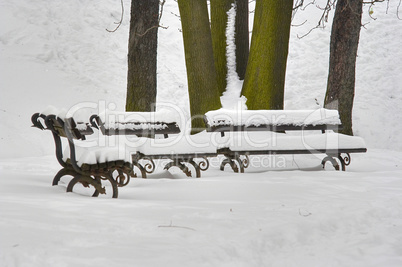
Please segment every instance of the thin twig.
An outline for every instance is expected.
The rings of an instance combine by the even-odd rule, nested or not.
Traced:
[[[299,27],[303,25],[308,21],[306,20],[300,24],[291,24],[292,27]]]
[[[297,35],[298,38],[301,39],[308,35],[314,30],[318,28],[325,28],[325,23],[329,22],[328,21],[329,12],[331,11],[335,4],[336,0],[332,1],[331,0],[327,0],[326,6],[322,8],[318,5],[316,5],[317,8],[323,10],[323,12],[316,26],[312,28],[305,34],[301,36]]]
[[[304,0],[300,0],[300,3],[299,0],[297,0],[297,1],[294,7],[293,6],[293,10],[297,10],[299,8],[303,6],[304,2]]]
[[[123,20],[124,14],[124,9],[123,0],[121,0],[121,7],[122,9],[121,14],[121,18],[119,22],[115,22],[115,24],[119,24],[117,26],[114,30],[110,30],[106,29],[106,31],[111,32],[115,32],[121,25]]]
[[[157,227],[162,228],[178,228],[190,230],[195,231],[197,231],[193,228],[182,226],[178,226],[172,225],[172,220],[170,224],[171,225],[160,225]]]

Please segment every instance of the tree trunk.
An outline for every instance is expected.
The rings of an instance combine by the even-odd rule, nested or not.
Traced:
[[[157,86],[157,36],[159,21],[158,22],[159,12],[159,0],[132,0],[128,52],[128,65],[127,88],[126,111],[154,111],[155,107]]]
[[[181,19],[185,56],[190,104],[190,111],[192,118],[192,133],[196,133],[205,129],[205,124],[202,116],[208,111],[220,108],[220,94],[218,90],[216,72],[213,55],[211,32],[209,21],[207,4],[206,0],[178,0],[179,8]]]
[[[355,72],[357,52],[361,25],[362,10],[363,0],[338,0],[336,8],[331,32],[330,51],[329,71],[326,95],[325,97],[324,106],[331,109],[338,109],[343,126],[342,133],[353,135],[352,126],[352,113],[355,85]]]
[[[214,60],[217,74],[218,88],[221,96],[226,89],[227,83],[227,74],[228,70],[227,66],[226,47],[227,47],[226,40],[226,31],[228,19],[227,13],[230,9],[235,0],[210,0],[211,20],[211,29],[213,50]]]
[[[249,11],[248,0],[236,0],[237,9],[235,27],[235,33],[236,55],[236,70],[240,79],[240,80],[244,80],[248,61],[249,51]]]
[[[247,99],[247,107],[252,110],[263,109],[283,109],[285,77],[289,42],[291,18],[293,4],[293,0],[256,0],[255,14],[252,38],[250,52],[242,93]]]

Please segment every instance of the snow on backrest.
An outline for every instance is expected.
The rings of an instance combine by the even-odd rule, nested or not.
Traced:
[[[211,127],[216,127],[225,125],[244,126],[248,127],[250,126],[271,125],[275,126],[286,125],[304,126],[307,125],[341,125],[338,110],[321,109],[311,110],[235,110],[221,109],[207,112],[205,116],[207,124]]]
[[[180,120],[174,113],[164,110],[153,112],[126,112],[108,111],[100,113],[99,116],[104,128],[109,129],[115,129],[122,130],[126,129],[137,130],[162,130],[168,127],[167,123],[168,124],[174,123],[178,124]]]

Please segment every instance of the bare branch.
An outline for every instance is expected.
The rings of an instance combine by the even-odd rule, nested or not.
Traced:
[[[323,10],[321,17],[316,26],[311,29],[305,34],[301,36],[297,35],[298,38],[301,39],[308,35],[314,30],[318,28],[325,28],[325,25],[328,21],[329,14],[331,10],[335,7],[336,0],[327,0],[327,2],[325,6],[323,8],[318,5],[316,5],[317,8]]]
[[[371,19],[375,20],[378,18],[373,17],[372,14],[374,13],[372,9],[373,5],[374,7],[374,3],[375,2],[371,3],[369,9],[368,8],[368,13]]]
[[[113,30],[110,30],[106,29],[106,31],[110,32],[114,32],[121,26],[123,19],[124,13],[124,9],[123,0],[121,0],[121,8],[122,8],[120,21],[119,22],[115,22],[116,25],[117,23],[117,27]]]
[[[313,1],[309,3],[300,9],[303,11],[309,6],[315,4],[315,0],[313,0]]]
[[[291,20],[293,21],[294,18],[296,14],[299,9],[303,11],[307,7],[310,5],[315,3],[315,0],[314,0],[310,2],[306,5],[304,7],[304,0],[297,0],[297,1],[294,7],[293,8],[292,16]]]
[[[304,2],[304,0],[297,0],[295,6],[294,5],[293,10],[296,10],[303,6]]]
[[[300,24],[291,24],[292,27],[299,27],[303,25],[308,21],[306,20]]]
[[[159,24],[160,23],[162,16],[165,2],[167,1],[165,0],[164,0],[161,2],[161,6],[160,10],[161,8],[158,20]]]
[[[371,1],[364,1],[361,3],[366,4],[373,4],[377,2],[383,2],[386,0],[375,0]],[[389,2],[389,0],[386,1]]]
[[[183,226],[177,226],[172,224],[172,220],[170,223],[170,225],[160,225],[157,227],[162,228],[178,228],[185,229],[189,230],[196,231],[194,228]]]

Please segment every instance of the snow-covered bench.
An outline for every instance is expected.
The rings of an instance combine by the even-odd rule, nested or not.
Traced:
[[[324,168],[325,163],[329,161],[338,171],[340,167],[337,160],[339,160],[342,170],[345,170],[346,166],[350,164],[350,153],[363,153],[367,151],[364,141],[361,137],[349,136],[332,132],[343,128],[340,121],[338,111],[325,109],[309,110],[300,110],[296,111],[290,110],[244,110],[239,111],[222,109],[206,113],[204,117],[207,127],[207,132],[220,132],[223,139],[226,133],[232,133],[226,145],[221,145],[216,152],[225,156],[220,167],[222,171],[227,163],[236,172],[244,172],[244,168],[248,168],[248,155],[255,155],[303,154],[326,154],[321,163]],[[241,134],[235,134],[232,132],[242,132]],[[263,133],[248,133],[258,131]],[[247,159],[240,159],[243,155]]]
[[[97,196],[100,194],[110,194],[113,198],[117,198],[118,194],[117,186],[125,186],[133,175],[133,166],[130,158],[121,153],[120,147],[101,147],[92,144],[88,141],[85,141],[87,136],[94,133],[89,123],[80,122],[78,123],[71,117],[66,117],[66,112],[58,110],[54,108],[48,108],[46,111],[34,114],[31,119],[33,126],[43,130],[50,130],[54,138],[56,150],[56,157],[62,168],[55,176],[53,180],[53,185],[57,185],[63,176],[71,176],[74,178],[68,183],[67,192],[72,192],[75,185],[81,184],[85,187],[93,186],[95,189],[93,196]],[[106,188],[102,184],[102,180],[106,180],[110,182],[111,186],[111,192],[106,192]],[[62,138],[67,138],[68,146],[63,148]]]
[[[90,121],[93,127],[100,129],[103,134],[108,136],[115,135],[135,135],[139,137],[148,137],[153,138],[157,135],[162,135],[167,139],[169,134],[176,134],[180,133],[180,129],[176,121],[173,116],[168,116],[169,112],[117,112],[107,111],[100,114],[91,116]]]
[[[170,111],[166,110],[161,110],[156,112],[119,112],[109,111],[96,115],[91,116],[90,121],[93,127],[98,129],[105,135],[111,136],[116,135],[135,136],[139,138],[130,138],[130,140],[125,140],[130,151],[132,164],[140,170],[143,178],[147,178],[147,173],[152,173],[155,169],[155,165],[154,160],[159,160],[163,159],[168,161],[164,168],[168,170],[172,167],[179,167],[188,177],[192,176],[191,170],[187,166],[189,163],[193,167],[197,178],[201,176],[201,171],[205,171],[210,166],[207,157],[217,157],[216,148],[198,136],[191,136],[182,134],[178,125],[180,118]],[[199,146],[200,142],[207,145]],[[165,138],[157,138],[162,135]]]
[[[335,133],[332,131],[341,128],[338,111],[321,109],[313,111],[248,111],[237,112],[224,110],[212,111],[205,114],[205,120],[208,127],[206,132],[195,135],[188,135],[181,133],[176,118],[167,112],[108,112],[92,116],[89,123],[77,122],[71,117],[66,116],[65,112],[52,109],[32,115],[33,125],[41,130],[46,129],[52,132],[56,146],[56,157],[63,168],[57,173],[53,180],[53,185],[57,185],[62,177],[66,175],[74,176],[67,186],[67,191],[71,192],[76,184],[91,185],[95,188],[94,196],[106,192],[101,180],[108,180],[112,186],[112,197],[118,197],[117,187],[127,185],[131,177],[135,177],[133,168],[137,166],[143,178],[155,170],[154,160],[167,159],[166,170],[174,166],[180,168],[187,176],[191,176],[190,165],[195,169],[197,178],[209,167],[208,157],[215,157],[220,154],[225,157],[220,166],[222,171],[227,163],[236,172],[243,172],[248,167],[248,155],[297,154],[326,154],[321,163],[331,162],[336,169],[341,168],[335,159],[340,160],[342,171],[350,162],[350,153],[367,152],[362,138]],[[94,133],[90,125],[109,137],[118,136],[131,136],[123,142],[113,146],[101,145],[97,142],[91,143],[85,138]],[[68,146],[63,150],[62,136],[68,140]],[[289,134],[290,130],[298,134]],[[215,132],[224,133],[218,136]],[[165,138],[157,138],[158,134]],[[243,155],[247,159],[240,159]]]
[[[196,173],[196,177],[201,177],[201,171],[208,169],[209,164],[207,157],[217,156],[216,147],[209,145],[195,148],[200,141],[198,137],[183,135],[177,136],[180,130],[175,118],[171,113],[163,111],[157,112],[107,112],[91,116],[90,123],[82,122],[76,122],[74,118],[67,116],[65,111],[50,107],[43,112],[34,114],[31,119],[34,127],[44,130],[50,130],[53,135],[56,147],[56,158],[63,168],[53,177],[53,185],[57,185],[63,176],[73,176],[72,180],[68,183],[67,192],[72,192],[75,185],[80,183],[86,187],[92,186],[96,189],[92,196],[97,196],[101,193],[108,193],[102,183],[102,179],[110,182],[112,186],[112,197],[116,198],[118,194],[118,186],[124,186],[128,184],[131,177],[136,177],[134,171],[135,167],[139,169],[143,178],[155,170],[155,159],[166,159],[170,161],[164,167],[168,170],[174,166],[179,168],[188,176],[192,176],[187,164],[192,165]],[[87,141],[87,136],[94,134],[93,127],[101,131],[112,144],[106,143],[101,145],[100,137]],[[63,148],[62,138],[68,139],[68,145]],[[116,136],[122,137],[117,141],[112,138]],[[205,144],[209,144],[208,140],[202,140]],[[168,137],[173,133],[177,137]],[[157,138],[159,134],[165,138]]]

